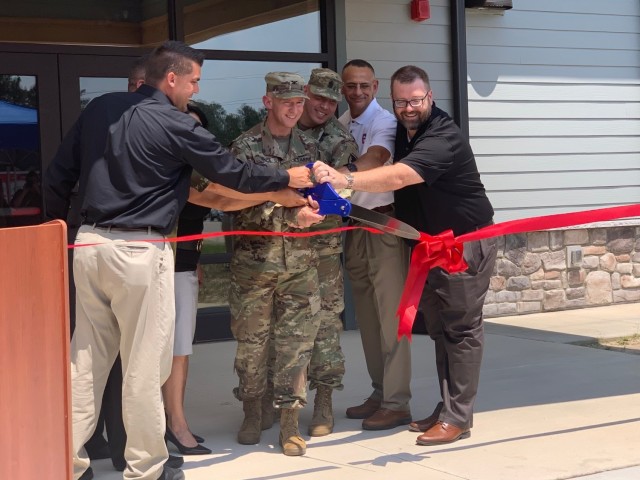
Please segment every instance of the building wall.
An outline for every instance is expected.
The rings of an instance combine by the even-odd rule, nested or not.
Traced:
[[[640,301],[640,227],[628,226],[603,228],[583,228],[532,232],[499,238],[496,268],[484,306],[484,315],[494,316],[541,312]]]
[[[430,76],[435,99],[439,107],[447,111],[452,112],[452,92],[449,5],[449,0],[431,0],[431,18],[424,22],[415,22],[410,19],[409,0],[345,0],[346,60],[360,58],[369,61],[374,67],[380,83],[378,99],[382,106],[391,110],[390,97],[390,77],[399,68],[408,64],[415,64],[426,70]]]
[[[496,210],[495,221],[500,221],[640,202],[640,3],[636,0],[605,2],[598,0],[515,0],[513,9],[500,13],[466,9],[468,85],[471,143],[488,193]],[[499,259],[484,309],[488,316],[557,310],[640,300],[640,220],[632,219],[577,228],[500,237]],[[449,0],[431,0],[431,18],[421,24],[410,21],[408,0],[345,0],[346,59],[363,58],[372,62],[381,81],[379,100],[389,109],[389,77],[398,67],[411,63],[422,67],[431,75],[436,102],[446,110],[452,112]],[[571,251],[583,259],[571,261]]]
[[[468,82],[471,141],[485,185],[496,210],[497,221],[625,204],[640,203],[640,2],[633,0],[606,2],[599,0],[515,0],[512,8],[501,15],[483,13],[477,10],[466,10],[467,34]]]

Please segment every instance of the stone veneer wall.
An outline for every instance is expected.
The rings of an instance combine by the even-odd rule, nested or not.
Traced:
[[[640,301],[640,226],[616,226],[612,227],[542,231],[504,236],[498,239],[498,257],[494,274],[484,305],[484,313],[486,317],[542,312]],[[576,263],[576,255],[571,255],[572,250],[582,254],[582,260]]]

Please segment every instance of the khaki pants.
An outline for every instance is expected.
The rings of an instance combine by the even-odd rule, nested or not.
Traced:
[[[388,234],[373,234],[363,230],[354,230],[347,233],[345,244],[345,266],[351,280],[356,318],[359,327],[368,371],[371,378],[374,391],[370,398],[381,401],[381,407],[393,410],[409,410],[411,369],[411,358],[410,345],[407,339],[397,340],[398,318],[396,314],[408,269],[409,248],[401,238]]]
[[[165,418],[160,387],[170,374],[174,331],[173,256],[171,248],[165,243],[133,242],[137,239],[161,239],[165,237],[155,232],[108,230],[84,226],[78,232],[76,243],[100,243],[100,245],[77,248],[74,254],[74,275],[76,287],[76,326],[71,347],[72,406],[74,479],[78,479],[89,465],[89,459],[83,446],[94,432],[106,381],[112,365],[119,351],[122,359],[123,381],[122,403],[124,424],[127,435],[125,458],[128,464],[123,478],[157,480],[169,455],[164,441]]]

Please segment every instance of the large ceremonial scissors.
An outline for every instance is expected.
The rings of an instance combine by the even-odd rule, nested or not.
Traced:
[[[376,228],[384,232],[408,239],[417,240],[420,238],[420,233],[415,229],[409,225],[394,218],[378,212],[353,204],[339,195],[330,183],[317,184],[313,187],[301,190],[305,197],[309,196],[319,204],[319,209],[318,213],[322,215],[335,214],[344,217],[349,217]]]

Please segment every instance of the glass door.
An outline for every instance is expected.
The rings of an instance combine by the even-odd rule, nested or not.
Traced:
[[[58,84],[56,59],[55,55],[42,54],[2,53],[0,57],[0,228],[38,224],[42,221],[43,207],[41,189],[41,172],[45,169],[59,142],[60,128],[59,104],[57,100]]]

